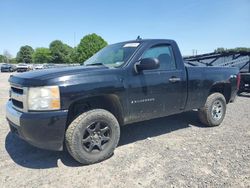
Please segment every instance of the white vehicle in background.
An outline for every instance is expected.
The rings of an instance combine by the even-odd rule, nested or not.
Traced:
[[[33,67],[34,70],[39,70],[44,69],[44,65],[42,64],[35,64]]]
[[[25,72],[31,70],[30,66],[28,64],[24,63],[19,63],[17,66],[17,72]]]

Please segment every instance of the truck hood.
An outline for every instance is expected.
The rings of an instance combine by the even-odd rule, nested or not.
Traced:
[[[91,73],[92,75],[95,71],[96,72],[103,70],[108,69],[110,68],[103,66],[78,66],[74,67],[56,68],[54,68],[41,70],[37,70],[29,72],[21,73],[13,75],[10,76],[9,81],[11,84],[23,86],[41,86],[49,84],[48,81],[51,80],[57,81],[61,78],[65,76],[69,76],[67,77],[78,75],[76,74],[86,75],[86,76]]]

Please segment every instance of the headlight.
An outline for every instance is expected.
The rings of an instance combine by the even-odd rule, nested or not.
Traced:
[[[50,110],[56,110],[60,109],[60,94],[59,87],[57,86],[46,86],[44,87],[39,87],[29,88],[28,91],[28,109],[31,110],[37,111]]]

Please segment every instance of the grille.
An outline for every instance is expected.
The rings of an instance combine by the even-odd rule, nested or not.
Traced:
[[[18,101],[14,99],[12,99],[12,101],[13,105],[21,109],[23,109],[23,102]]]
[[[27,95],[27,88],[21,87],[19,87],[11,85],[10,94],[10,98],[12,102],[13,107],[18,110],[23,112],[27,111],[27,105],[26,101]]]
[[[23,89],[14,87],[12,85],[11,89],[12,91],[19,94],[23,94]]]

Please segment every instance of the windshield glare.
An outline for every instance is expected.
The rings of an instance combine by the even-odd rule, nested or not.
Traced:
[[[136,43],[138,42],[134,43],[121,43],[110,45],[104,48],[98,52],[90,58],[84,62],[84,66],[85,65],[103,64],[104,66],[113,67],[118,67],[122,65],[128,61],[128,60],[136,50],[140,43]]]

